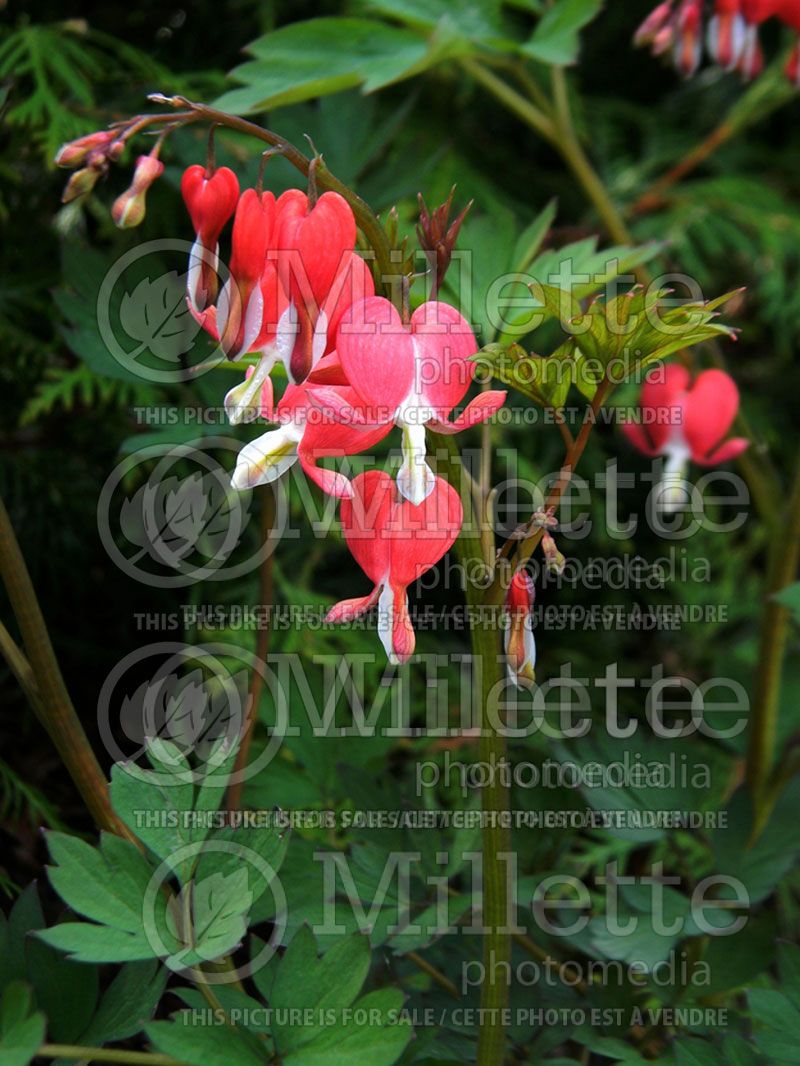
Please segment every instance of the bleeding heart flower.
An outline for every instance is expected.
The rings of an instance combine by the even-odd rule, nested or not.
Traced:
[[[336,350],[345,376],[360,401],[347,406],[336,392],[322,388],[314,390],[314,400],[335,413],[342,422],[371,430],[381,426],[385,436],[395,424],[402,429],[403,462],[397,477],[398,490],[412,504],[421,504],[432,490],[436,479],[426,462],[425,425],[440,433],[451,434],[488,419],[504,403],[505,391],[481,392],[452,423],[447,418],[464,397],[474,376],[474,366],[470,359],[478,347],[467,321],[452,306],[433,300],[417,308],[406,327],[392,304],[382,297],[370,297],[351,307],[347,322],[341,322],[336,337]]]
[[[275,273],[275,264],[269,261],[266,268],[270,278],[268,289],[262,284],[265,305],[264,328],[261,335],[253,344],[252,349],[261,351],[262,355],[254,373],[249,373],[246,379],[229,391],[225,398],[225,408],[231,424],[253,421],[258,415],[257,401],[262,385],[278,362],[282,362],[291,381],[291,365],[298,325],[295,305],[288,302]],[[374,283],[366,262],[354,252],[346,252],[342,260],[341,267],[331,285],[315,323],[312,344],[311,371],[315,368],[324,354],[331,353],[339,325],[352,319],[351,307],[354,303],[374,294]],[[267,306],[280,309],[280,314],[273,318],[266,310]],[[271,334],[267,329],[269,322],[277,322],[277,326]],[[348,384],[341,372],[337,384]]]
[[[351,494],[351,483],[343,474],[317,465],[319,458],[354,455],[371,447],[384,436],[382,428],[368,432],[343,425],[311,401],[310,395],[315,385],[313,376],[299,386],[289,384],[277,406],[273,407],[272,380],[267,376],[261,383],[259,413],[267,421],[278,423],[278,428],[267,432],[249,443],[240,451],[232,480],[233,487],[240,490],[249,489],[278,480],[298,459],[307,476],[324,491],[335,497],[345,497]],[[343,385],[335,388],[344,404],[354,403],[358,398],[351,388]],[[324,359],[320,365],[322,374],[328,374]],[[255,377],[251,369],[248,385]],[[335,357],[329,357],[327,363],[335,362]]]
[[[307,377],[314,365],[314,337],[318,320],[335,279],[342,269],[346,257],[352,253],[356,239],[356,225],[352,210],[346,200],[336,192],[325,192],[310,208],[307,194],[291,188],[278,199],[274,244],[280,282],[289,297],[295,326],[294,344],[289,359],[290,380],[298,384]]]
[[[196,238],[190,253],[189,268],[187,279],[187,293],[190,305],[195,311],[202,312],[216,299],[218,287],[219,238],[222,230],[235,211],[239,196],[239,184],[235,173],[227,167],[222,167],[211,173],[199,164],[187,168],[181,179],[181,191],[195,231]]]
[[[749,442],[743,438],[733,438],[723,442],[731,427],[739,408],[739,394],[736,384],[727,373],[715,369],[703,371],[691,385],[689,371],[681,365],[672,365],[647,377],[640,394],[641,423],[622,426],[626,436],[637,449],[650,457],[661,456],[666,458],[660,502],[664,510],[672,510],[682,500],[681,486],[690,460],[704,467],[714,466],[735,458],[747,448]]]
[[[520,569],[513,575],[506,595],[505,604],[508,620],[504,641],[510,676],[518,687],[529,687],[535,681],[536,645],[532,625],[533,621],[532,612],[535,600],[535,586],[532,578],[526,570]]]
[[[400,663],[407,661],[414,652],[415,634],[409,615],[407,588],[436,564],[455,542],[463,521],[463,508],[457,491],[441,478],[436,478],[430,492],[422,504],[416,506],[399,497],[393,479],[383,471],[371,470],[354,478],[352,483],[353,497],[342,501],[341,519],[345,540],[356,561],[375,586],[369,596],[341,601],[327,615],[326,622],[341,623],[355,619],[378,604],[378,633],[391,662]]]
[[[235,360],[250,350],[262,331],[264,320],[264,295],[261,287],[264,282],[267,252],[272,238],[275,215],[275,198],[271,192],[258,193],[255,189],[247,189],[240,198],[234,215],[230,276],[221,290],[216,308],[216,326],[221,347],[229,359]]]

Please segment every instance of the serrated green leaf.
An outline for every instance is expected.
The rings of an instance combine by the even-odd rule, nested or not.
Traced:
[[[193,1023],[190,1012],[174,1016],[172,1021],[154,1021],[144,1028],[155,1050],[171,1056],[187,1066],[262,1066],[267,1058],[265,1045],[242,1028],[222,1024],[198,1025]]]
[[[326,1027],[314,1041],[295,1050],[283,1059],[285,1066],[389,1066],[396,1061],[411,1038],[411,1025],[398,1017],[403,1003],[403,994],[397,989],[382,989],[362,997],[353,1008],[355,1012],[363,1012],[364,1022],[353,1020],[344,1025]],[[384,1025],[376,1024],[376,1014],[384,1020]]]
[[[254,58],[234,69],[229,76],[246,87],[225,93],[216,103],[217,107],[236,114],[258,111],[327,95],[358,86],[371,91],[422,70],[428,65],[445,57],[423,38],[407,29],[388,25],[380,21],[366,18],[318,18],[296,22],[265,35],[250,44],[246,50]]]
[[[557,65],[567,65],[576,62],[579,48],[579,31],[596,17],[602,5],[602,0],[558,0],[547,9],[537,25],[531,38],[521,47],[521,51],[535,59],[548,64]]]
[[[215,872],[201,879],[194,879],[182,889],[181,895],[172,902],[168,913],[175,922],[189,905],[191,916],[191,930],[175,930],[177,940],[183,942],[191,941],[190,947],[178,953],[178,957],[170,959],[171,966],[190,965],[218,958],[233,950],[243,938],[247,927],[246,916],[252,904],[252,895],[249,890],[247,870],[240,867],[227,874]]]
[[[774,989],[755,988],[748,990],[748,1002],[755,1027],[755,1041],[759,1048],[771,1058],[784,1063],[800,1063],[800,1012],[785,995]]]
[[[65,953],[78,962],[103,963],[136,961],[154,958],[156,954],[143,932],[135,933],[100,925],[67,922],[36,933],[44,942]]]
[[[275,1008],[301,1007],[322,1011],[327,1010],[340,1011],[352,1004],[364,983],[369,969],[370,950],[368,937],[357,933],[334,945],[320,959],[315,938],[307,926],[303,926],[294,937],[281,961],[272,988],[270,1003]],[[322,1031],[316,1026],[299,1026],[275,1024],[273,1031],[277,1046],[282,1056],[314,1039]]]
[[[557,207],[557,201],[553,198],[542,210],[533,221],[518,238],[513,257],[514,269],[520,272],[526,271],[539,252],[541,245],[550,229],[555,218]]]

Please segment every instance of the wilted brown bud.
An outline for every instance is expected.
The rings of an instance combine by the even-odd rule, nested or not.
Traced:
[[[417,230],[420,246],[425,253],[435,273],[432,297],[438,292],[449,266],[460,228],[472,205],[471,200],[450,224],[449,219],[455,188],[454,185],[446,201],[430,213],[421,194],[417,194],[420,210],[420,219]]]

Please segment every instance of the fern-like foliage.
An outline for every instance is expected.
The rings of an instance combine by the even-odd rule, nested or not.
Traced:
[[[64,824],[55,808],[38,788],[23,780],[8,763],[0,758],[0,821],[17,823],[25,816],[34,824],[42,824],[52,828],[63,828]],[[2,878],[0,878],[0,889],[2,886]]]
[[[9,126],[23,129],[31,135],[49,160],[61,144],[97,126],[96,110],[102,88],[111,84],[131,86],[175,85],[175,77],[145,53],[118,39],[91,29],[81,20],[68,20],[61,23],[20,25],[16,28],[6,28],[0,35],[0,78],[11,84],[5,120]]]
[[[82,363],[70,368],[51,368],[23,410],[19,425],[28,425],[60,409],[70,411],[82,406],[87,408],[101,406],[108,408],[126,409],[132,406],[144,406],[154,403],[156,391],[144,383],[127,382],[101,376],[93,371],[88,365]]]

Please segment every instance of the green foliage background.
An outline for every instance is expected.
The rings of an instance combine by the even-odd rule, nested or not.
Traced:
[[[202,1],[180,8],[158,3],[8,4],[0,34],[0,78],[5,96],[0,196],[4,257],[0,294],[0,487],[23,546],[74,701],[92,734],[98,693],[111,667],[145,640],[134,618],[142,611],[170,613],[186,603],[257,603],[257,577],[176,592],[139,586],[115,568],[99,541],[95,510],[100,489],[121,453],[142,443],[132,406],[219,404],[230,376],[213,373],[189,387],[161,387],[118,373],[96,333],[93,301],[98,279],[123,251],[146,239],[192,235],[176,188],[182,167],[204,157],[204,135],[188,131],[170,142],[166,177],[151,191],[143,229],[119,234],[107,209],[129,178],[119,167],[85,204],[58,209],[63,176],[50,161],[60,142],[142,109],[148,91],[178,92],[252,112],[297,144],[308,134],[332,170],[383,215],[395,205],[405,231],[414,228],[417,192],[438,204],[455,181],[458,201],[476,201],[459,245],[475,254],[477,290],[511,264],[519,236],[555,200],[545,251],[605,236],[559,155],[478,88],[458,59],[529,23],[536,0],[490,3],[216,3]],[[649,3],[611,0],[593,21],[594,4],[559,0],[571,28],[584,22],[573,102],[578,129],[614,200],[624,209],[730,114],[742,130],[650,211],[629,218],[637,242],[660,242],[655,266],[689,273],[708,296],[746,285],[731,318],[742,336],[725,350],[761,448],[783,471],[796,459],[800,288],[800,104],[770,67],[756,92],[711,69],[686,84],[629,42]],[[521,1027],[510,1034],[523,1060],[636,1063],[657,1057],[682,1066],[800,1062],[799,904],[797,785],[790,782],[756,848],[747,851],[749,815],[741,789],[743,739],[714,744],[695,737],[680,743],[682,756],[714,766],[711,790],[627,796],[632,806],[729,808],[732,828],[720,833],[529,832],[516,835],[524,899],[545,871],[568,871],[590,880],[611,859],[633,873],[660,861],[682,880],[673,905],[682,913],[693,886],[708,872],[735,872],[755,902],[746,932],[728,939],[689,934],[669,945],[648,930],[629,950],[654,959],[672,946],[713,963],[713,987],[590,988],[586,998],[557,984],[514,990],[514,1004],[611,1007],[631,1003],[729,1006],[728,1027],[651,1025],[641,1033],[607,1024]],[[162,995],[167,974],[136,954],[94,959],[127,962],[116,971],[66,959],[43,941],[23,949],[21,935],[61,917],[57,897],[43,889],[45,915],[28,884],[48,861],[38,827],[88,834],[92,827],[10,675],[3,670],[0,778],[3,889],[15,906],[6,934],[6,1042],[39,1042],[46,1017],[50,1040],[93,1042],[130,1040],[157,1009],[146,1038],[155,1048],[191,1062],[263,1061],[263,1047],[244,1031],[237,1051],[210,1043],[171,1014],[195,994],[187,987]],[[728,605],[727,620],[673,631],[541,632],[540,679],[571,661],[576,673],[595,678],[613,660],[641,679],[657,664],[695,679],[727,675],[752,686],[766,533],[754,521],[719,546],[709,533],[693,537],[686,554],[712,559],[711,581],[633,592],[634,603]],[[245,795],[249,805],[347,810],[414,806],[413,773],[417,760],[441,756],[424,737],[403,748],[384,741],[316,740],[302,733]],[[437,846],[461,855],[476,843],[471,835],[351,831],[337,836],[296,832],[280,856],[290,892],[292,947],[257,992],[271,1002],[300,1003],[308,988],[295,974],[321,965],[305,928],[319,904],[312,846],[350,849],[367,896],[385,855],[402,846],[422,849],[429,873]],[[407,959],[417,949],[443,973],[455,973],[471,946],[458,937],[395,945],[378,922],[370,959],[363,936],[339,941],[340,972],[356,974],[336,1007],[352,1004],[366,980],[383,1011],[394,1009],[398,987],[416,1003],[447,1004],[447,996]],[[351,595],[363,580],[340,541],[317,542],[310,534],[280,548],[275,571],[276,603],[317,604]],[[469,1062],[474,1058],[475,1030],[445,1026],[374,1047],[354,1038],[347,1062]],[[276,632],[272,650],[299,653],[317,689],[323,678],[311,655],[373,652],[374,633]],[[537,477],[560,463],[562,444],[553,426],[493,430],[498,445],[517,450],[520,476]],[[382,35],[340,29],[341,49],[292,28],[279,61],[272,48],[240,50],[259,37],[314,15],[381,19]],[[610,541],[597,510],[591,535],[566,549],[587,559],[626,551],[657,559],[666,546],[643,526],[634,543]],[[781,759],[789,761],[800,732],[797,630],[792,631],[779,727]],[[641,472],[646,465],[610,426],[600,426],[583,461],[588,475],[617,455],[622,469]],[[628,753],[663,758],[641,729],[632,742],[577,743],[561,757],[611,763]],[[548,587],[543,601],[587,607],[631,601],[627,592]],[[257,173],[257,153],[242,140],[220,136],[217,149],[247,183]],[[582,808],[597,797],[518,790],[514,806]],[[532,42],[532,59],[563,62],[576,43],[569,29]],[[598,932],[568,945],[569,957],[609,959],[620,949]],[[340,1061],[323,1045],[306,1060],[287,1034],[270,1034],[285,1062]],[[59,966],[79,1003],[67,1009],[48,996],[43,976]],[[420,632],[421,651],[464,650],[464,633]],[[65,883],[90,861],[63,845],[53,855]],[[540,763],[554,751],[536,736],[515,746],[514,757]],[[128,980],[142,1000],[133,1017],[120,1019],[113,996],[124,999]],[[77,914],[103,921],[80,904],[80,884],[55,887]],[[457,587],[430,593],[436,607],[460,604]],[[277,189],[296,180],[278,160],[268,172]],[[641,719],[641,692],[622,696],[623,712]],[[231,914],[220,939],[238,943],[240,915]],[[231,630],[211,637],[254,644],[254,634]],[[449,873],[459,900],[465,867],[454,860]],[[564,956],[564,945],[530,931],[542,948]],[[424,909],[430,888],[418,877],[414,900]],[[68,951],[69,933],[51,934],[50,943]],[[625,905],[646,915],[646,905],[631,892]],[[443,788],[437,802],[457,806],[462,800]],[[347,49],[359,46],[369,56],[355,65]],[[776,56],[786,44],[776,36],[766,47]],[[255,909],[266,929],[273,914]]]

